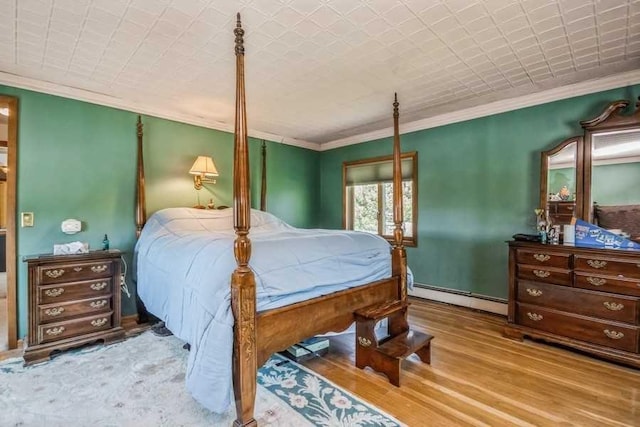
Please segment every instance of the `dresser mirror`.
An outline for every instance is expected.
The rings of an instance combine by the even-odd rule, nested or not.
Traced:
[[[636,110],[631,114],[624,114],[630,103],[624,100],[611,103],[600,116],[588,121],[580,122],[585,130],[584,179],[583,218],[600,226],[636,240],[640,240],[640,110],[640,100],[636,105]]]
[[[569,224],[573,216],[580,216],[582,208],[582,173],[583,139],[580,135],[566,140],[549,150],[542,152],[541,160],[540,197],[540,206],[544,209],[548,209],[550,219],[553,224]]]
[[[567,139],[541,154],[540,197],[540,207],[548,210],[552,224],[560,225],[570,223],[573,216],[579,218],[640,242],[640,155],[640,98],[635,106],[635,111],[629,113],[630,102],[626,100],[615,101],[608,105],[600,115],[592,119],[580,122],[585,132],[583,136],[575,136]]]

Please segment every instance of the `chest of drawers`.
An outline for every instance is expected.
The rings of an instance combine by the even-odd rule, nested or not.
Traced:
[[[97,251],[86,254],[57,256],[50,255],[25,258],[28,265],[28,295],[29,317],[27,344],[24,353],[25,365],[32,364],[48,359],[52,351],[66,349],[99,340],[108,343],[124,339],[124,331],[121,326],[120,279],[121,272],[119,251]]]
[[[640,368],[640,251],[590,248],[522,242],[509,242],[509,300],[508,323],[505,329],[505,336],[521,339],[526,336],[561,344],[604,358]]]

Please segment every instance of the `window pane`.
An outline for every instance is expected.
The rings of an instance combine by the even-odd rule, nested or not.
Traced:
[[[404,236],[408,238],[413,237],[413,226],[412,218],[413,214],[412,209],[412,181],[403,181],[403,206]],[[391,236],[393,235],[394,226],[393,217],[393,183],[383,183],[384,205],[384,218],[383,231],[384,235]]]
[[[378,234],[378,188],[377,184],[370,184],[368,185],[357,185],[353,187],[353,229],[357,231],[363,231]]]

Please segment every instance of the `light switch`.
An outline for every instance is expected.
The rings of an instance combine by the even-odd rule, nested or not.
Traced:
[[[33,212],[22,212],[21,215],[21,226],[24,227],[33,227],[34,225],[34,216]]]

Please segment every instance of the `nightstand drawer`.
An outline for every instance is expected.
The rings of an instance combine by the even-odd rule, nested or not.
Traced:
[[[518,249],[517,252],[517,263],[522,264],[550,267],[565,269],[569,269],[570,265],[569,261],[570,255],[566,253],[557,253],[543,250],[537,251]]]
[[[610,258],[597,256],[575,255],[575,270],[577,270],[598,274],[609,274],[616,277],[625,278],[631,278],[640,279],[640,263],[638,259],[632,260]]]
[[[38,304],[53,304],[68,301],[84,299],[108,295],[112,294],[112,278],[102,278],[102,279],[70,283],[62,283],[54,285],[38,286],[37,292]]]
[[[94,298],[87,300],[44,305],[38,306],[40,322],[45,323],[55,322],[73,317],[84,316],[99,313],[108,312],[112,310],[112,301],[110,295],[102,297]]]
[[[553,310],[549,310],[541,307],[532,305],[518,304],[517,309],[518,324],[575,339],[604,346],[632,352],[638,352],[638,334],[639,328],[615,322],[611,322]]]
[[[110,277],[113,273],[112,261],[95,261],[93,262],[60,264],[53,266],[45,266],[39,267],[39,283],[45,284],[83,280],[104,277]]]
[[[65,338],[97,332],[112,328],[112,312],[107,312],[99,315],[66,321],[47,324],[38,326],[39,342],[43,343],[60,340]]]
[[[552,268],[540,266],[522,265],[517,265],[518,274],[518,278],[532,281],[557,284],[571,286],[572,279],[570,270]]]
[[[518,281],[518,302],[538,305],[567,312],[633,324],[638,324],[638,299],[621,295],[590,291],[569,287],[523,281]]]

